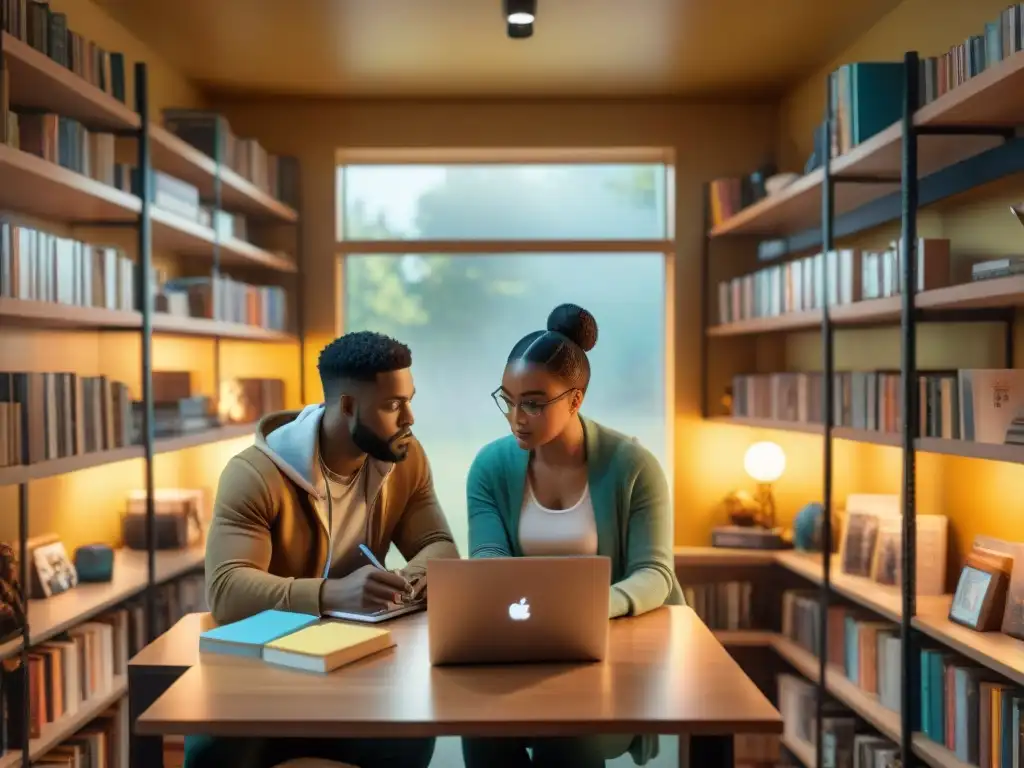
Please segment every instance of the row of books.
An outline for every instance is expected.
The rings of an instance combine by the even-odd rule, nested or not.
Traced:
[[[119,248],[93,245],[32,228],[0,220],[0,297],[115,310],[132,310],[136,308],[136,264]],[[222,276],[217,278],[199,277],[165,281],[155,288],[155,310],[179,316],[209,318],[283,331],[287,325],[286,290],[278,286],[257,286]]]
[[[0,467],[34,463],[124,447],[132,444],[133,415],[131,398],[127,385],[104,376],[86,376],[65,372],[0,372]]]
[[[711,226],[717,226],[732,217],[745,207],[753,204],[766,196],[765,181],[775,173],[774,166],[766,165],[741,178],[719,178],[710,182],[708,188],[708,201]]]
[[[713,630],[744,630],[753,628],[751,597],[753,593],[752,583],[744,581],[721,581],[691,585],[684,588],[684,594],[687,603],[707,626]]]
[[[129,601],[122,607],[74,626],[53,639],[30,648],[28,668],[7,669],[0,679],[3,701],[3,721],[0,725],[0,755],[22,747],[24,696],[29,695],[29,738],[39,738],[47,725],[76,717],[83,708],[114,690],[117,681],[127,675],[127,661],[148,643],[144,603],[140,598]],[[127,721],[113,710],[104,712],[32,764],[38,765],[104,768],[127,765]],[[187,613],[206,610],[203,575],[194,573],[157,587],[155,600],[157,632],[161,634]]]
[[[721,325],[751,319],[782,316],[791,313],[820,309],[827,305],[831,307],[899,295],[902,281],[900,246],[894,242],[885,250],[841,249],[807,256],[718,283],[718,320]],[[918,291],[931,290],[952,285],[953,270],[949,240],[921,238],[918,242]]]
[[[899,755],[899,747],[891,741],[875,733],[871,727],[841,704],[830,699],[822,712],[822,764],[830,766],[855,766],[867,768],[892,768]],[[804,679],[788,674],[781,674],[777,677],[779,697],[779,709],[783,717],[784,735],[787,741],[816,746],[817,700],[816,687]]]
[[[223,276],[205,277],[172,278],[159,286],[156,301],[156,309],[175,316],[205,318],[254,326],[276,331],[285,331],[288,325],[287,291],[281,286],[255,286]]]
[[[27,0],[0,0],[0,21],[3,31],[26,43],[76,74],[91,85],[123,102],[125,101],[125,59],[123,54],[108,52],[95,43],[69,28],[67,14],[52,11],[48,4]]]
[[[963,369],[948,371],[929,371],[918,374],[918,436],[998,444],[1024,444],[1024,417],[1017,418],[1024,409],[1024,369]],[[816,372],[785,372],[781,373],[740,375],[732,378],[731,412],[734,417],[812,424],[823,422],[823,374]],[[834,373],[833,426],[891,433],[900,432],[903,422],[902,373],[887,371],[846,371]]]
[[[949,51],[938,56],[923,58],[920,62],[920,94],[923,102],[928,103],[956,88],[1000,62],[1017,54],[1024,48],[1024,3],[1013,3],[1003,10],[998,18],[986,23],[983,33],[969,36],[964,42],[952,46]]]
[[[135,264],[120,248],[93,245],[40,230],[3,221],[0,225],[0,297],[49,302],[114,310],[135,310]]]
[[[276,199],[294,208],[298,208],[298,163],[296,158],[270,154],[256,139],[239,137],[232,131],[229,121],[223,115],[203,110],[173,108],[162,110],[163,122],[166,129],[210,157],[218,158],[227,167]]]
[[[900,711],[901,681],[901,643],[899,627],[889,622],[878,621],[876,617],[862,610],[842,605],[830,605],[828,609],[827,646],[827,662],[862,690],[878,697],[880,704],[896,712]],[[819,591],[805,590],[788,590],[783,593],[782,610],[782,634],[818,658],[821,645],[820,630],[820,617],[821,605]]]

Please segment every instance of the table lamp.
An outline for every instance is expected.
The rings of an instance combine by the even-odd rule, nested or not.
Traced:
[[[756,493],[753,497],[745,491],[735,491],[726,498],[725,507],[730,516],[730,525],[718,526],[712,530],[712,546],[752,549],[784,549],[792,546],[779,528],[775,526],[776,511],[771,485],[782,476],[786,465],[785,454],[780,446],[773,442],[763,441],[750,445],[745,453],[743,463],[745,472],[757,483]]]
[[[785,455],[781,447],[775,443],[767,441],[753,443],[747,450],[744,457],[744,470],[757,484],[755,498],[760,511],[758,523],[762,528],[775,529],[775,504],[771,485],[782,476],[786,465]]]

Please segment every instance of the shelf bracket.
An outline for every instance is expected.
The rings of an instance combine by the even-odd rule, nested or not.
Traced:
[[[931,310],[917,308],[916,313],[918,322],[937,323],[1005,323],[1007,318],[1006,310],[1001,308],[953,309]]]
[[[831,176],[831,183],[836,184],[842,183],[859,184],[900,185],[902,180],[898,174],[884,175],[852,175],[847,175]]]
[[[113,220],[94,220],[74,221],[69,224],[72,228],[98,228],[121,229],[130,229],[134,230],[137,226],[137,218],[129,221]]]

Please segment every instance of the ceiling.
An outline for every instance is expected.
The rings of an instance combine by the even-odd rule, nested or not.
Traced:
[[[678,96],[774,95],[821,67],[897,4],[900,0],[539,0],[535,35],[527,40],[507,39],[500,0],[133,0],[93,0],[187,76],[210,90],[351,97]]]

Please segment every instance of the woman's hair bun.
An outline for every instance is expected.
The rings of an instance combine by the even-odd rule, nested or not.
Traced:
[[[594,317],[589,311],[577,305],[568,303],[557,306],[550,314],[547,321],[547,329],[552,332],[557,332],[567,337],[586,352],[594,348],[598,339],[598,326]]]

